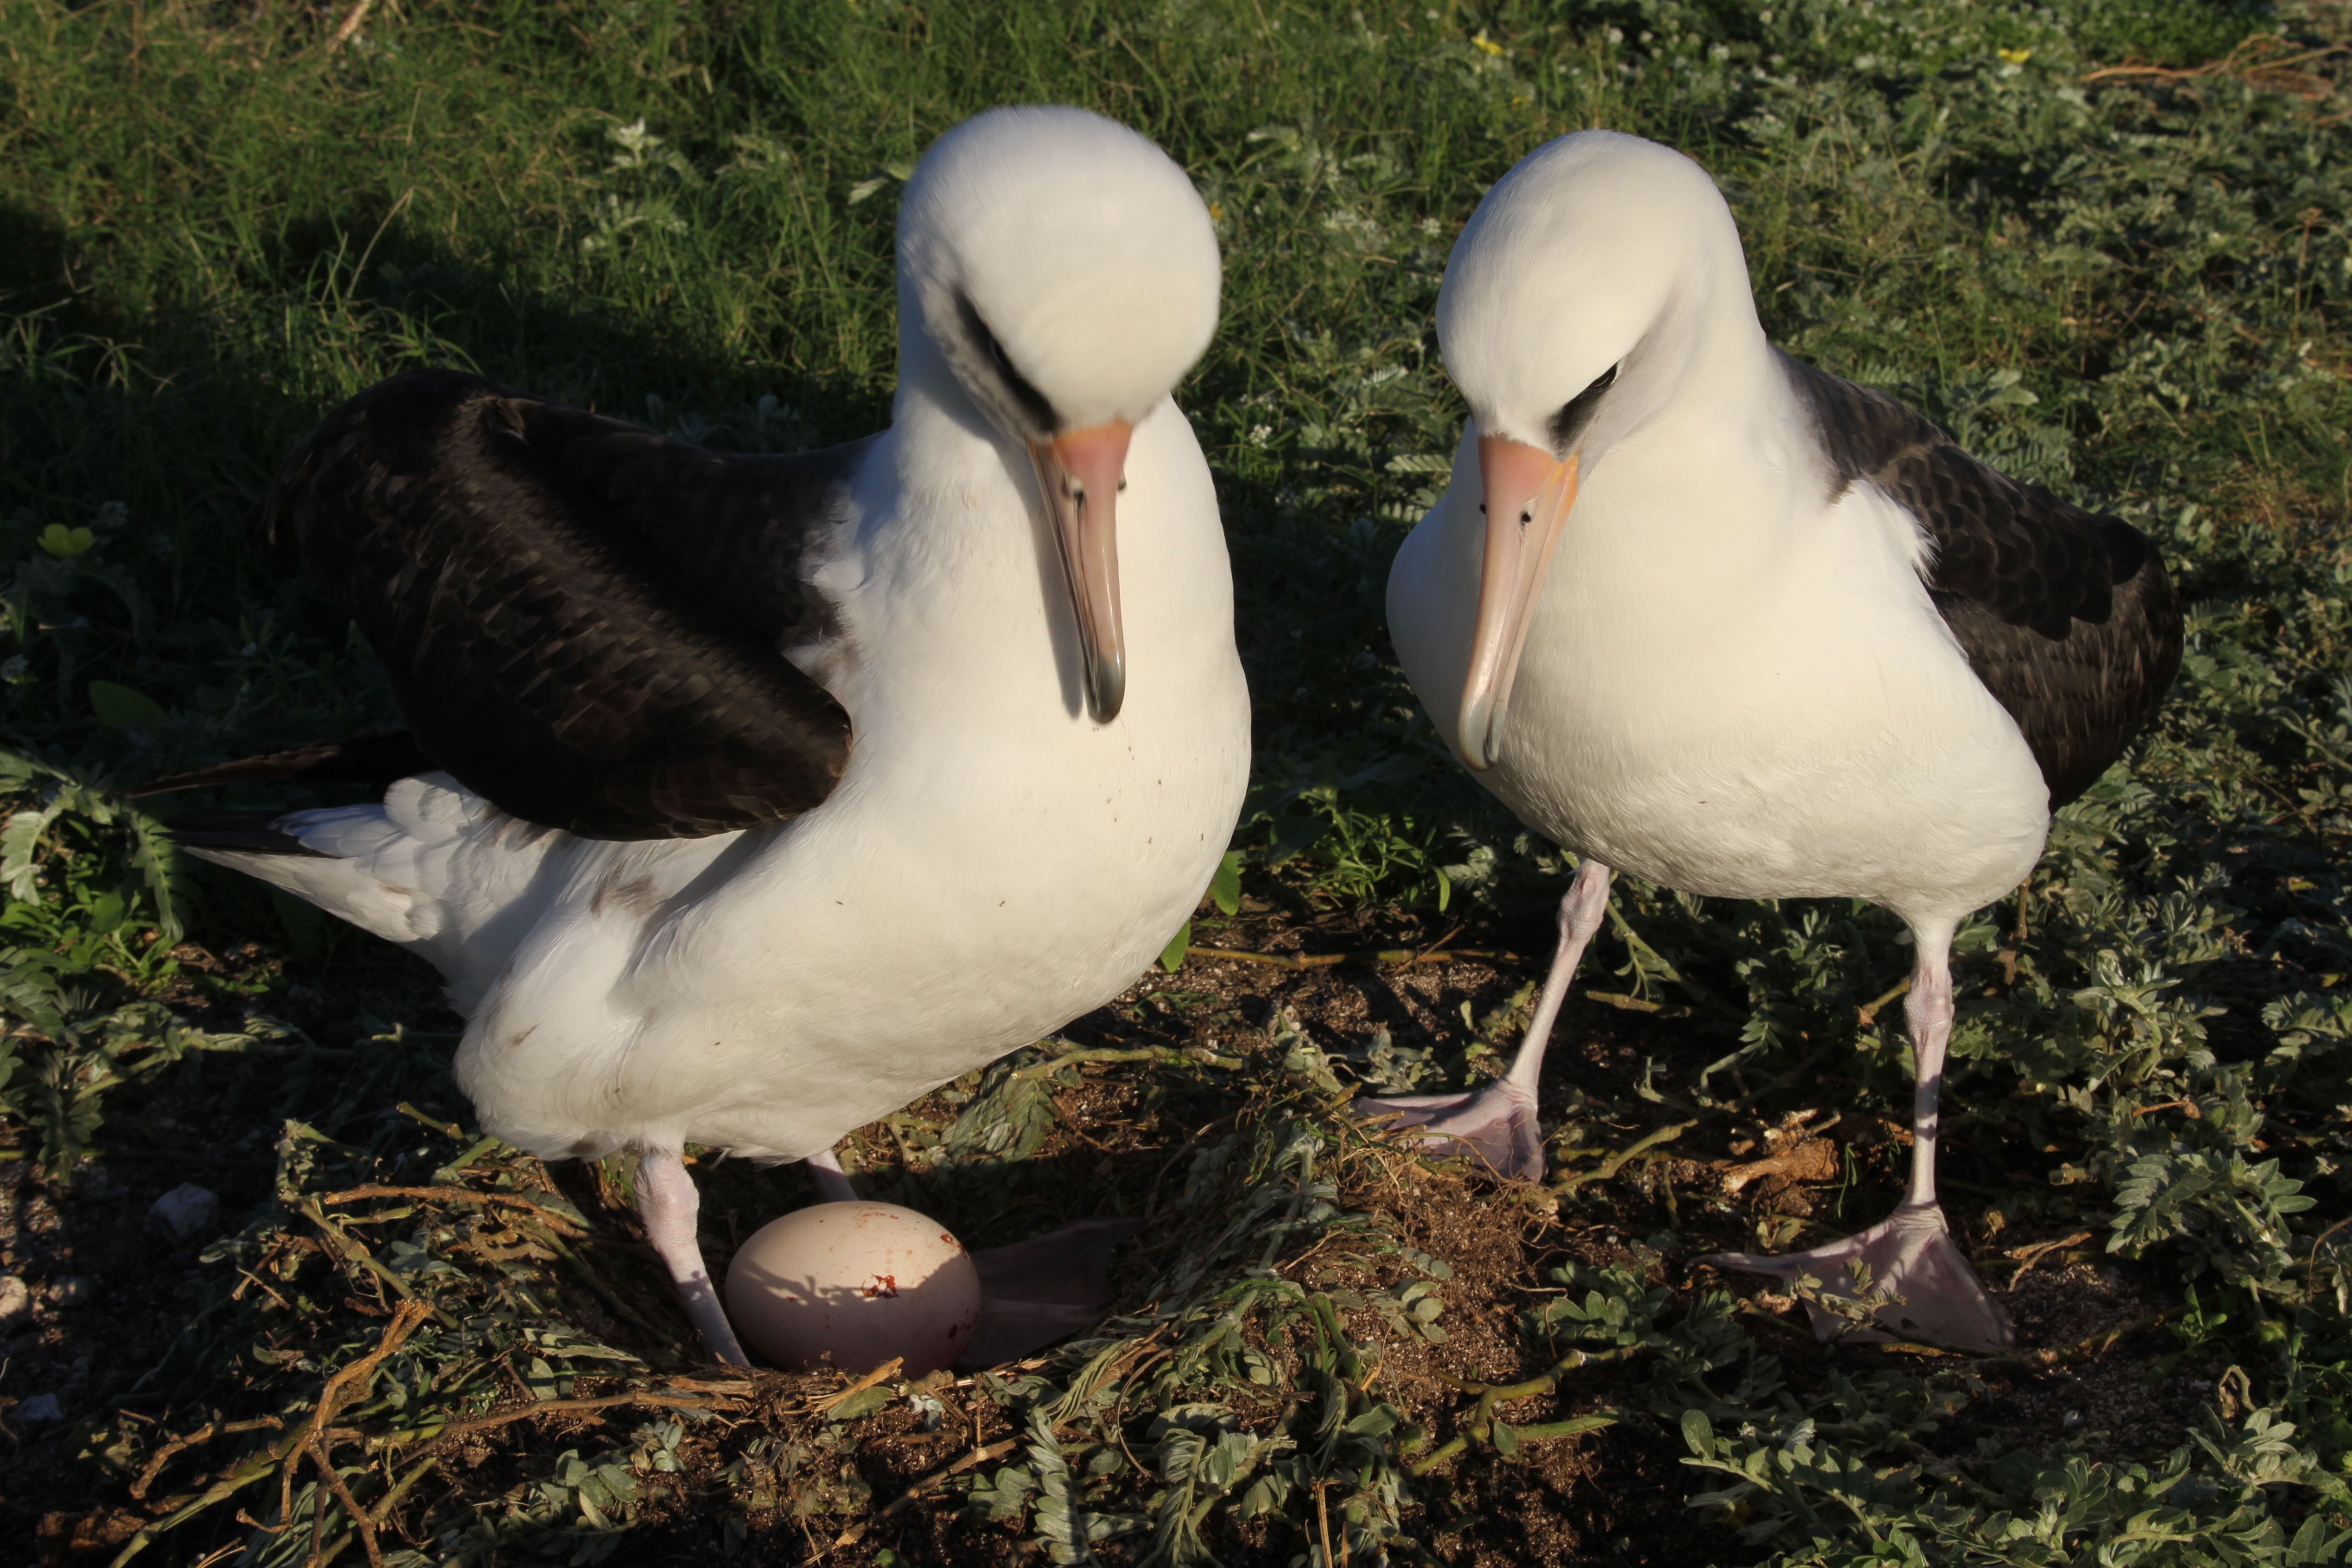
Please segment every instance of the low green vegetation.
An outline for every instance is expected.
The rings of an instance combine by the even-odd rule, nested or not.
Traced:
[[[1608,1263],[1560,1258],[1489,1292],[1532,1381],[1390,1404],[1365,1339],[1434,1347],[1469,1294],[1397,1206],[1394,1164],[1331,1110],[1348,1083],[1457,1081],[1512,1037],[1508,1005],[1444,1040],[1354,1039],[1166,1001],[1130,1014],[1133,1092],[1220,1127],[1131,1195],[1172,1205],[1151,1308],[969,1394],[1011,1436],[934,1487],[965,1542],[1034,1542],[1053,1562],[1506,1560],[1511,1476],[1577,1443],[1588,1486],[1664,1489],[1683,1530],[1646,1561],[2133,1565],[2340,1562],[2352,1527],[2352,118],[2341,7],[2105,0],[2042,8],[1945,0],[1343,5],[484,0],[307,7],[0,1],[0,1126],[23,1193],[70,1194],[121,1107],[165,1086],[206,1134],[277,1149],[271,1198],[234,1220],[163,1360],[120,1373],[39,1443],[111,1552],[186,1562],[255,1528],[250,1563],[620,1561],[668,1477],[697,1476],[713,1551],[922,1556],[905,1510],[842,1479],[865,1420],[914,1431],[940,1406],[923,1388],[744,1394],[656,1352],[666,1306],[587,1260],[624,1224],[625,1169],[564,1182],[469,1133],[415,983],[355,932],[173,858],[140,778],[391,721],[384,684],[354,634],[241,532],[281,453],[329,404],[402,368],[449,363],[724,447],[783,450],[860,435],[887,420],[895,349],[889,236],[898,184],[932,136],[994,102],[1086,104],[1157,137],[1210,198],[1227,258],[1224,329],[1181,397],[1202,435],[1228,513],[1260,756],[1221,930],[1372,932],[1538,952],[1562,858],[1482,797],[1420,718],[1381,626],[1387,561],[1444,479],[1460,418],[1429,324],[1448,247],[1487,184],[1543,140],[1591,124],[1644,132],[1700,158],[1730,195],[1775,341],[1912,403],[2003,468],[2128,519],[2159,542],[2190,605],[2189,657],[2173,700],[2142,745],[2062,819],[2029,888],[1963,931],[1948,1144],[1974,1252],[2070,1234],[2162,1295],[2134,1325],[2147,1379],[2204,1377],[2208,1408],[2162,1459],[2123,1458],[2091,1427],[2035,1449],[1958,1441],[2016,1368],[1894,1353],[1832,1362],[1663,1261],[1693,1226],[1750,1224],[1679,1151],[1813,1107],[1859,1121],[1908,1104],[1898,924],[1868,906],[1706,904],[1626,882],[1586,976],[1647,1058],[1638,1078],[1576,1086],[1538,1208],[1652,1237]],[[1085,1063],[1033,1052],[891,1130],[907,1181],[1037,1152]],[[491,1421],[520,1386],[534,1399],[604,1398],[644,1425],[551,1438]],[[1871,1215],[1900,1151],[1843,1137],[1846,1217]],[[478,1487],[433,1442],[469,1420],[511,1468]],[[298,993],[341,1037],[281,1022]],[[1780,1246],[1798,1222],[1758,1214],[1753,1239]],[[1303,1257],[1359,1259],[1323,1282]]]

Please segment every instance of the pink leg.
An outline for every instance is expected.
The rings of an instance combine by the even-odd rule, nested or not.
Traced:
[[[643,1155],[637,1174],[637,1201],[653,1247],[669,1272],[692,1323],[709,1351],[719,1360],[740,1365],[750,1365],[709,1276],[700,1251],[698,1233],[698,1193],[677,1152],[657,1151]]]
[[[1949,933],[1913,931],[1916,960],[1906,1009],[1915,1053],[1914,1150],[1908,1195],[1890,1217],[1867,1230],[1798,1254],[1718,1254],[1695,1262],[1790,1279],[1810,1274],[1832,1294],[1851,1291],[1851,1265],[1857,1259],[1868,1268],[1870,1291],[1902,1298],[1877,1310],[1876,1318],[1887,1331],[1854,1328],[1848,1321],[1808,1303],[1817,1333],[1824,1340],[1880,1341],[1899,1338],[1984,1352],[2006,1349],[2014,1336],[2007,1315],[1987,1292],[1949,1235],[1936,1194],[1935,1175],[1941,1080],[1955,1010],[1948,956]]]
[[[821,1202],[840,1202],[857,1201],[858,1194],[835,1153],[829,1150],[804,1158],[803,1163],[819,1190]]]
[[[1540,1133],[1536,1114],[1541,1069],[1549,1038],[1584,951],[1606,914],[1610,871],[1594,859],[1583,861],[1559,907],[1559,946],[1538,1007],[1507,1074],[1467,1094],[1358,1099],[1358,1114],[1386,1119],[1391,1126],[1422,1129],[1423,1145],[1453,1145],[1447,1152],[1481,1159],[1499,1173],[1528,1180],[1540,1180],[1545,1171]]]

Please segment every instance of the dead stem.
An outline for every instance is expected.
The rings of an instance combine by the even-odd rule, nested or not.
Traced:
[[[317,1201],[322,1205],[333,1205],[371,1198],[405,1198],[476,1205],[503,1206],[526,1210],[560,1234],[577,1239],[589,1233],[578,1224],[527,1199],[506,1194],[477,1192],[455,1186],[397,1186],[369,1184],[323,1195]],[[363,1222],[371,1216],[353,1216]]]
[[[1474,961],[1495,963],[1526,963],[1524,956],[1500,951],[1423,949],[1361,950],[1323,954],[1279,954],[1194,946],[1186,956],[1252,963],[1294,970],[1317,969],[1351,963],[1367,963],[1405,966],[1426,962]]]
[[[436,1442],[507,1425],[512,1422],[544,1415],[576,1414],[631,1404],[670,1409],[717,1410],[727,1395],[707,1398],[672,1394],[658,1391],[639,1391],[613,1395],[539,1401],[520,1408],[491,1415],[452,1423],[412,1436],[393,1435],[379,1441],[387,1447],[409,1442]]]
[[[170,1459],[186,1449],[208,1441],[214,1437],[268,1428],[282,1428],[283,1421],[276,1415],[225,1424],[208,1423],[185,1436],[173,1438],[155,1453],[128,1489],[133,1500],[143,1501],[156,1476]]]

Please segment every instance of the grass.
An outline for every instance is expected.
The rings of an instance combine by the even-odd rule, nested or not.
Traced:
[[[103,1282],[131,1308],[37,1307],[10,1342],[0,1402],[58,1394],[58,1420],[14,1419],[5,1520],[49,1561],[255,1561],[959,1560],[1344,1560],[2137,1563],[2336,1562],[2352,1522],[2347,1159],[2352,1159],[2352,163],[2338,9],[2099,0],[2050,8],[1803,0],[1494,5],[690,3],[380,5],[336,47],[338,9],[1,1],[0,780],[15,809],[0,837],[0,1120],[14,1173],[0,1268]],[[986,1241],[1016,1237],[1080,1182],[1156,1223],[1119,1320],[1055,1357],[958,1387],[709,1378],[691,1364],[628,1222],[626,1166],[549,1169],[474,1136],[445,1071],[450,1022],[405,963],[295,906],[176,863],[122,784],[180,766],[383,723],[389,700],[365,648],[239,527],[288,443],[334,400],[405,366],[446,362],[726,447],[777,449],[856,436],[886,419],[894,358],[889,236],[898,184],[932,136],[990,103],[1045,98],[1096,107],[1159,138],[1210,196],[1227,258],[1224,327],[1183,391],[1225,500],[1260,747],[1234,912],[1201,917],[1197,945],[1243,950],[1541,950],[1561,858],[1482,799],[1418,718],[1380,625],[1386,561],[1441,478],[1460,417],[1429,329],[1446,249],[1487,183],[1546,138],[1594,123],[1659,136],[1704,161],[1733,199],[1769,331],[1799,354],[1902,395],[2009,470],[2128,518],[2159,540],[2192,607],[2188,667],[2155,731],[2058,828],[2029,889],[1963,931],[1950,1119],[1956,1219],[1987,1269],[2073,1280],[2018,1359],[1822,1352],[1676,1258],[1870,1215],[1891,1195],[1898,1151],[1868,1125],[1907,1101],[1906,1050],[1882,994],[1906,966],[1892,919],[1863,906],[1707,904],[1626,883],[1567,1029],[1583,1053],[1546,1099],[1558,1182],[1514,1198],[1365,1144],[1331,1109],[1349,1081],[1458,1082],[1509,1044],[1530,963],[1299,972],[1197,957],[1110,1013],[865,1133],[868,1179]],[[205,1262],[140,1239],[144,1194],[163,1178],[200,1180],[232,1201]],[[1840,1174],[1767,1203],[1725,1191],[1745,1153],[1822,1145]],[[710,1212],[760,1217],[798,1199],[796,1177],[718,1168]],[[2142,1440],[2059,1407],[2172,1399]]]

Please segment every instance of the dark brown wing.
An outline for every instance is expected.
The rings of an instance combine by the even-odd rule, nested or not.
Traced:
[[[846,762],[850,726],[838,704],[777,649],[824,635],[829,610],[806,582],[802,560],[865,452],[866,443],[790,458],[722,455],[452,372],[427,371],[386,380],[333,410],[299,445],[256,519],[267,542],[299,556],[317,582],[356,619],[383,664],[418,752],[511,816],[595,838],[698,837],[792,817],[824,801]]]
[[[318,742],[202,767],[146,782],[129,793],[136,796],[190,788],[258,782],[356,783],[383,787],[404,777],[432,771],[436,765],[405,731],[390,731],[329,742]]]
[[[2171,584],[2150,540],[2121,520],[2070,507],[2038,487],[2012,480],[1969,455],[1923,416],[1896,401],[1782,355],[1781,360],[1815,424],[1832,474],[1832,500],[1859,480],[1874,484],[1918,520],[1933,547],[1926,584],[1979,678],[2018,723],[2042,770],[2053,810],[2087,790],[2152,717],[2180,668],[2183,619]]]

